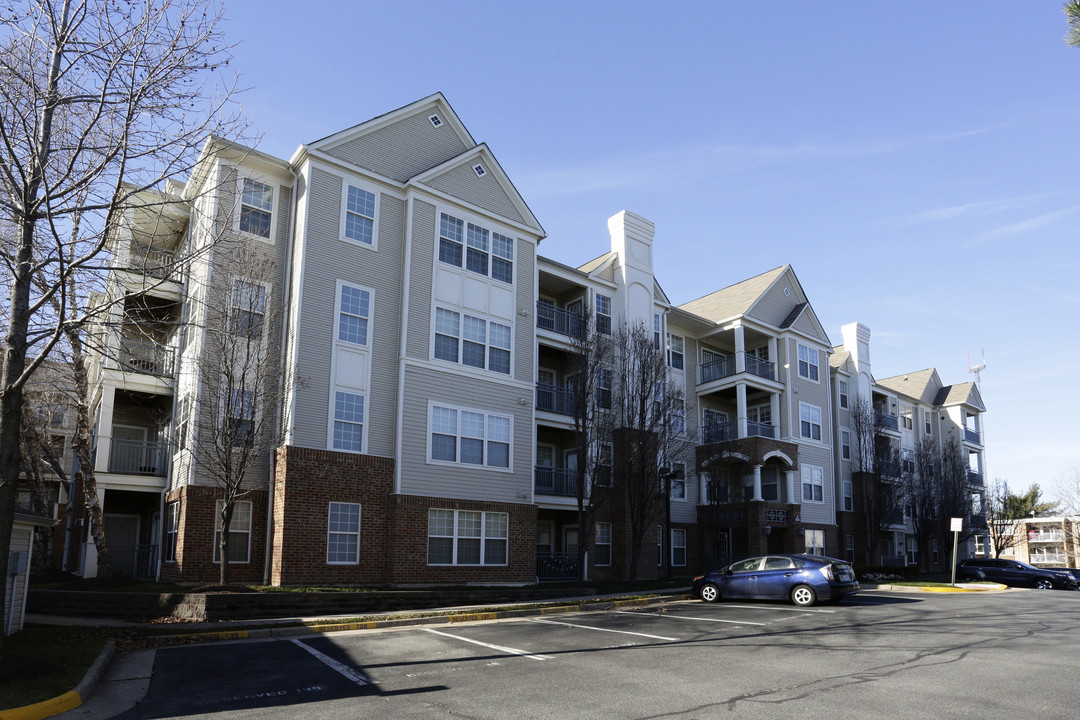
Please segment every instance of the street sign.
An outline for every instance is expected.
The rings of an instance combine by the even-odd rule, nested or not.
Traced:
[[[958,532],[962,531],[963,518],[950,518],[950,532]]]

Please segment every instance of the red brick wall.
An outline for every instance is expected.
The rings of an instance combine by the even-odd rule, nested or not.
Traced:
[[[393,486],[394,461],[389,458],[285,446],[278,450],[275,482],[273,555],[270,580],[272,585],[354,585],[387,583],[388,574],[388,544],[391,536],[389,504]],[[331,565],[326,562],[329,502],[357,503],[361,504],[359,563],[355,565]]]
[[[218,487],[185,486],[166,495],[166,516],[163,520],[162,547],[166,546],[164,532],[168,514],[168,503],[180,500],[180,513],[175,562],[162,562],[162,580],[168,582],[211,584],[219,582],[220,565],[213,562],[216,502],[223,494]],[[243,499],[252,503],[252,524],[250,538],[250,555],[248,563],[229,562],[229,582],[243,584],[259,584],[263,582],[265,556],[266,522],[268,492],[263,490],[249,492]]]
[[[390,582],[397,584],[422,583],[439,583],[462,584],[472,582],[501,583],[533,583],[536,578],[536,506],[530,505],[398,495],[391,500]],[[437,508],[508,513],[508,564],[504,566],[427,566],[427,533],[429,508]]]

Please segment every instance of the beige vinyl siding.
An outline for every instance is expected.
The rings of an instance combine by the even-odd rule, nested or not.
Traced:
[[[796,476],[797,485],[796,490],[797,497],[802,498],[802,480],[801,469],[803,465],[811,465],[821,467],[823,471],[823,502],[803,502],[801,508],[801,522],[812,524],[816,523],[827,524],[835,523],[835,510],[836,504],[832,458],[832,448],[804,445],[799,446],[799,467]]]
[[[434,128],[428,119],[434,108],[430,108],[336,146],[323,149],[333,156],[401,182],[454,158],[470,148],[462,142],[447,121],[439,128]]]
[[[530,388],[498,383],[418,366],[407,366],[405,372],[403,421],[402,426],[401,489],[404,494],[517,503],[528,502],[532,490],[533,420]],[[439,404],[513,417],[511,457],[512,472],[461,464],[451,465],[427,463],[429,437],[429,401]],[[525,405],[518,404],[519,397],[530,399]]]
[[[408,305],[409,320],[408,335],[406,339],[406,357],[428,360],[430,354],[430,337],[431,329],[433,266],[435,256],[436,212],[433,204],[414,199],[412,213],[410,266],[407,270],[410,279]]]
[[[812,337],[824,339],[820,329],[813,320],[808,306],[799,317],[792,327]]]
[[[518,239],[515,246],[514,270],[516,303],[518,309],[526,309],[527,315],[523,316],[515,312],[513,321],[515,330],[512,364],[515,379],[527,383],[534,383],[536,378],[534,363],[536,292],[535,283],[535,245],[527,240]]]
[[[436,189],[485,209],[495,214],[522,224],[525,220],[511,199],[506,193],[486,161],[477,158],[472,161],[453,168],[444,173],[430,179],[427,184]],[[477,164],[483,165],[488,172],[482,177],[478,177],[472,166]]]
[[[331,366],[336,332],[335,317],[337,283],[344,280],[373,290],[373,315],[369,322],[370,381],[367,397],[365,430],[368,454],[390,456],[394,454],[394,420],[397,403],[397,363],[401,323],[401,272],[404,244],[404,201],[386,193],[380,193],[377,223],[378,251],[341,241],[342,177],[314,166],[310,173],[310,189],[304,233],[304,277],[300,321],[293,333],[301,350],[296,370],[305,381],[305,387],[297,393],[294,411],[294,444],[304,447],[327,448],[331,398]]]

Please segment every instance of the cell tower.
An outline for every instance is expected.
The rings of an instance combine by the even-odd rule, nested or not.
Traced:
[[[981,393],[981,373],[987,366],[985,359],[985,351],[983,347],[980,352],[980,362],[976,365],[972,365],[969,352],[968,357],[969,373],[974,374],[976,386]]]

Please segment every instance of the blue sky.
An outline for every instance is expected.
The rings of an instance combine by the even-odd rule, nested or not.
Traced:
[[[314,0],[279,11],[265,2],[229,1],[226,30],[248,90],[243,99],[265,152],[287,158],[298,146],[442,90],[477,141],[487,142],[548,232],[540,254],[576,265],[608,250],[606,218],[625,208],[655,221],[657,278],[678,304],[788,262],[792,264],[834,344],[843,324],[857,320],[872,328],[872,367],[879,378],[935,366],[946,384],[969,381],[968,365],[984,348],[988,368],[983,372],[988,472],[1019,490],[1035,482],[1050,491],[1064,472],[1080,465],[1076,416],[1080,387],[1072,363],[1080,353],[1078,132],[1080,125],[1080,50],[1064,45],[1066,26],[1059,0],[955,2],[562,2],[348,3]]]

